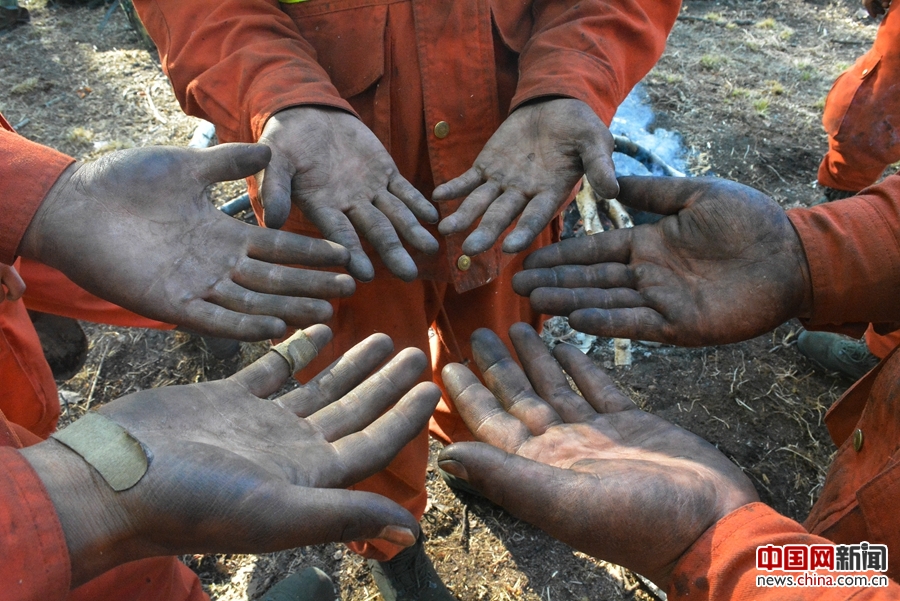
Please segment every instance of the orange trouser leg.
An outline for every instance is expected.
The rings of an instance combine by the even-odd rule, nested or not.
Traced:
[[[329,325],[334,332],[333,340],[310,365],[298,374],[298,380],[307,381],[364,338],[378,331],[389,335],[394,342],[395,352],[407,347],[419,348],[431,356],[432,372],[422,374],[422,381],[434,380],[441,387],[440,371],[449,362],[464,362],[474,366],[469,339],[473,331],[482,327],[493,329],[508,343],[508,329],[514,322],[525,321],[539,327],[541,318],[531,310],[528,300],[515,295],[511,286],[512,277],[520,268],[527,252],[521,254],[496,280],[469,292],[457,294],[451,285],[424,280],[405,283],[378,268],[375,281],[358,284],[354,296],[334,302],[335,314]],[[357,484],[354,489],[374,492],[392,499],[420,518],[426,505],[425,477],[428,457],[428,432],[424,431],[399,453],[385,470]],[[471,436],[445,395],[431,423],[432,433],[445,442],[471,439]],[[381,560],[391,558],[401,549],[382,540],[351,543],[350,548],[364,556]],[[551,242],[551,234],[548,228],[539,238],[533,249]],[[437,336],[429,343],[428,328],[433,326]]]
[[[22,258],[19,264],[18,270],[27,287],[23,299],[29,310],[69,317],[75,319],[119,326],[168,330],[173,329],[174,325],[144,317],[102,299],[84,290],[59,271],[35,261]]]
[[[426,304],[432,304],[429,299],[431,284],[419,280],[409,283],[380,274],[373,282],[358,283],[356,292],[352,297],[334,302],[335,314],[329,325],[334,332],[334,338],[308,367],[297,374],[299,381],[307,381],[360,341],[372,334],[382,332],[391,336],[396,352],[408,346],[428,350],[428,328],[433,318]],[[427,499],[424,485],[428,454],[428,433],[423,430],[414,440],[404,447],[385,470],[357,484],[354,489],[376,492],[394,500],[418,518],[423,514]],[[382,540],[350,544],[353,550],[366,556],[382,560],[392,557],[401,549]],[[420,381],[429,381],[430,374],[424,373]]]
[[[881,359],[883,359],[889,354],[898,346],[900,346],[900,330],[891,332],[887,334],[880,334],[876,333],[872,325],[870,324],[865,334],[866,345],[871,353]]]
[[[553,242],[549,227],[540,235],[531,248],[520,254],[508,265],[497,279],[486,285],[464,293],[457,293],[448,285],[435,326],[436,336],[431,342],[432,373],[434,382],[440,386],[444,394],[430,422],[430,433],[444,443],[464,441],[473,439],[470,433],[449,398],[441,380],[441,372],[447,364],[455,362],[466,364],[480,377],[473,358],[470,341],[471,333],[482,327],[492,329],[513,353],[512,347],[508,334],[509,327],[518,322],[527,322],[539,331],[546,317],[532,310],[529,300],[516,294],[512,288],[512,276],[522,269],[524,258],[532,251]]]
[[[60,272],[30,260],[20,259],[14,264],[26,284],[26,292],[21,300],[13,302],[7,301],[0,303],[0,408],[9,420],[45,439],[55,428],[59,413],[57,388],[26,309],[30,309],[72,317],[117,325],[169,329],[173,326],[137,315],[90,294],[74,284]]]
[[[879,28],[873,48],[837,79],[827,97],[823,117],[823,124],[828,135],[829,149],[819,168],[817,181],[824,186],[841,190],[858,191],[872,184],[879,178],[886,167],[900,159],[900,95],[895,84],[900,80],[900,10],[890,10]]]
[[[203,591],[199,580],[195,574],[175,557],[157,557],[127,563],[113,569],[70,592],[69,601],[209,601],[209,597]]]
[[[22,300],[0,302],[0,409],[9,421],[19,425],[42,438],[46,438],[55,429],[59,414],[59,403],[56,385],[49,366],[46,361],[38,338]]]

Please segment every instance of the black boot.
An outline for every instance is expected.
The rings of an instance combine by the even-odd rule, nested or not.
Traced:
[[[14,28],[18,25],[28,23],[30,19],[30,15],[27,9],[16,6],[13,8],[0,7],[0,31]]]
[[[327,574],[317,568],[310,567],[298,573],[293,574],[275,585],[262,597],[261,601],[335,601],[336,597],[333,584]]]
[[[70,318],[44,313],[29,311],[29,315],[37,333],[46,359],[49,364],[55,380],[68,380],[80,371],[85,362],[88,351],[88,340],[78,321]]]
[[[415,545],[402,551],[390,560],[382,562],[374,560],[368,560],[376,585],[385,601],[456,601],[456,599],[445,586],[436,572],[424,549],[424,533],[420,535]]]

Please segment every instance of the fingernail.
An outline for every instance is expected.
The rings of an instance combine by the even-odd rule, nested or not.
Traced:
[[[397,545],[405,547],[409,547],[415,544],[418,538],[407,528],[396,526],[385,526],[376,538],[382,539]]]
[[[462,479],[468,481],[468,475],[464,466],[459,462],[451,460],[439,461],[438,466],[443,470],[454,476]]]

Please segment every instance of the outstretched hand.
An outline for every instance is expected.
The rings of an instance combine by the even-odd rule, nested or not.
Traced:
[[[513,285],[518,294],[529,297],[535,311],[568,316],[573,328],[590,334],[667,342],[685,347],[736,342],[765,333],[794,317],[806,315],[811,305],[811,286],[806,258],[800,240],[781,206],[758,191],[740,184],[709,178],[622,177],[619,201],[635,208],[666,215],[659,223],[563,241],[532,253],[524,262],[525,270],[515,275]]]
[[[57,509],[73,562],[73,583],[82,582],[122,562],[149,556],[195,552],[266,552],[333,541],[382,538],[403,546],[414,544],[419,529],[415,518],[395,503],[374,493],[340,490],[386,467],[395,454],[425,426],[441,394],[433,383],[416,384],[428,360],[419,349],[405,349],[373,375],[373,371],[393,350],[389,337],[376,334],[355,347],[308,384],[268,401],[291,374],[287,361],[273,351],[230,378],[220,381],[137,392],[102,407],[100,412],[123,427],[145,446],[150,460],[149,470],[132,489],[114,493],[81,458],[53,439],[22,451],[41,477]],[[331,331],[320,324],[305,331],[318,349],[330,340]]]
[[[575,348],[562,343],[553,354],[585,396],[573,392],[560,366],[553,360],[539,336],[527,324],[515,324],[509,333],[523,367],[518,366],[497,336],[488,330],[477,330],[472,337],[473,352],[487,388],[466,368],[456,363],[446,366],[443,373],[444,383],[462,417],[479,442],[454,444],[444,449],[438,459],[440,468],[464,479],[507,510],[579,550],[639,572],[665,588],[677,560],[711,525],[737,508],[757,500],[756,493],[746,476],[713,446],[698,437],[636,407],[591,360]]]
[[[578,100],[562,98],[535,102],[521,106],[508,117],[489,140],[471,168],[460,176],[437,187],[432,196],[438,202],[467,196],[455,212],[441,221],[439,228],[440,234],[447,235],[464,231],[480,218],[479,226],[463,241],[462,252],[474,256],[491,248],[506,229],[518,218],[516,226],[503,241],[502,252],[515,253],[526,249],[553,218],[571,194],[576,183],[585,175],[598,194],[611,198],[616,196],[618,190],[612,158],[614,143],[609,130],[588,105]]]
[[[416,219],[436,223],[439,216],[436,208],[400,174],[393,160],[376,136],[356,117],[341,110],[326,107],[308,106],[283,110],[269,118],[259,140],[273,148],[272,162],[257,176],[266,225],[277,228],[284,224],[292,201],[326,238],[349,249],[351,256],[348,272],[361,281],[371,281],[374,276],[374,267],[364,251],[359,238],[361,233],[373,247],[389,270],[405,281],[411,281],[418,275],[415,263],[400,241],[398,234],[411,246],[422,252],[432,254],[438,251],[438,242]]]
[[[348,250],[329,242],[244,224],[216,210],[207,198],[206,187],[215,182],[238,179],[255,173],[267,164],[271,152],[263,145],[228,144],[205,150],[158,147],[115,152],[93,162],[74,164],[60,177],[37,212],[22,241],[19,253],[54,267],[92,293],[142,315],[182,326],[198,333],[249,341],[283,336],[287,325],[305,326],[330,319],[333,309],[325,299],[349,296],[356,288],[349,275],[287,267],[281,264],[327,267],[345,266],[349,260]]]

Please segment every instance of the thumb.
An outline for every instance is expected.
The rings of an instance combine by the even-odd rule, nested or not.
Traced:
[[[291,487],[294,492],[282,508],[271,512],[277,517],[270,525],[276,531],[283,530],[290,540],[285,540],[285,548],[321,544],[331,542],[348,542],[357,540],[380,539],[402,547],[412,546],[420,534],[417,520],[405,509],[393,501],[375,493],[337,489],[323,489]]]
[[[515,516],[540,527],[546,527],[545,521],[548,516],[548,508],[559,505],[559,495],[564,489],[557,483],[565,471],[506,452],[489,444],[473,442],[451,444],[443,449],[438,458],[438,466],[453,475],[465,480],[493,502],[501,506]]]
[[[675,214],[689,205],[704,191],[706,184],[698,178],[682,178],[662,176],[631,176],[619,178],[620,192],[617,198],[620,202],[633,208],[663,215],[670,215]]]
[[[615,167],[612,157],[612,153],[615,145],[612,135],[604,125],[597,140],[582,151],[582,162],[585,175],[596,195],[601,198],[616,198],[619,193],[619,185],[616,180]]]
[[[272,153],[266,146],[258,144],[246,144],[230,143],[215,146],[211,148],[199,150],[191,149],[187,152],[196,153],[199,162],[198,166],[199,176],[206,184],[236,180],[250,176],[264,168],[269,161]]]
[[[609,511],[617,500],[615,496],[606,496],[598,485],[598,474],[582,473],[556,467],[507,453],[495,447],[480,443],[457,443],[445,448],[438,457],[438,466],[456,476],[464,479],[514,516],[532,524],[558,540],[595,557],[612,561],[618,558],[609,554],[608,541],[623,525]]]
[[[291,205],[291,196],[292,180],[295,173],[294,165],[282,154],[275,151],[271,160],[266,168],[255,175],[259,191],[259,199],[262,206],[265,226],[274,229],[282,227],[287,220]]]

